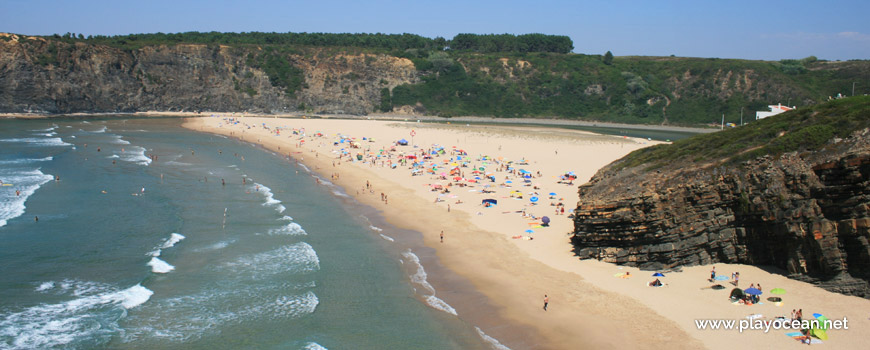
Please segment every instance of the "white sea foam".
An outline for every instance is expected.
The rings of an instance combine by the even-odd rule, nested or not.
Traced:
[[[409,249],[401,254],[416,266],[416,270],[414,274],[410,276],[412,281],[413,282],[420,285],[425,289],[431,294],[435,294],[435,290],[433,286],[427,281],[427,275],[420,261],[418,256]]]
[[[146,264],[152,267],[152,272],[157,273],[162,273],[164,274],[173,271],[175,267],[160,259],[156,257],[152,257],[152,259]]]
[[[302,350],[328,350],[328,349],[317,343],[313,342],[310,342],[308,343],[302,347]]]
[[[54,126],[44,129],[39,129],[31,130],[29,131],[38,132],[49,132],[53,131],[57,129],[57,125],[54,125]]]
[[[380,228],[372,225],[370,225],[369,228],[374,231],[378,232],[382,232],[384,230]]]
[[[43,133],[38,133],[32,134],[35,136],[39,136],[50,137],[58,135],[56,134],[58,133],[51,131],[53,132]]]
[[[28,158],[8,160],[0,160],[0,165],[26,164],[29,163],[49,161],[53,160],[53,156],[48,156],[50,157],[38,158]]]
[[[171,237],[165,241],[160,247],[160,249],[164,249],[172,247],[176,244],[182,240],[186,238],[186,237],[178,233],[173,233],[169,236]]]
[[[496,339],[484,333],[479,327],[475,327],[476,330],[479,336],[494,349],[497,350],[511,350],[510,348],[502,344]]]
[[[278,220],[287,221],[293,221],[293,218],[289,216],[285,215],[280,219]]]
[[[125,161],[135,163],[142,165],[148,165],[153,161],[145,155],[146,149],[142,147],[138,146],[129,146],[121,153],[120,158]]]
[[[107,337],[118,330],[118,321],[127,314],[124,310],[134,308],[148,301],[153,292],[139,284],[123,290],[104,285],[99,288],[92,288],[96,283],[84,283],[91,287],[85,288],[88,292],[68,300],[52,304],[41,304],[20,310],[0,314],[0,337],[3,349],[23,349],[68,348],[77,340],[90,340]],[[61,284],[67,286],[66,290],[62,288],[57,292],[62,293],[70,289],[79,289],[69,286],[80,283],[75,281],[68,281]]]
[[[106,158],[111,158],[115,159],[120,158],[120,156],[116,154],[113,154],[113,155]]]
[[[198,252],[207,251],[217,250],[225,248],[231,244],[235,242],[235,240],[227,240],[223,241],[220,241],[202,248],[197,249],[194,251]]]
[[[430,294],[424,298],[429,306],[442,311],[455,315],[458,315],[455,309],[441,299],[435,296],[435,288],[427,281],[427,275],[420,261],[418,256],[409,249],[401,254],[405,257],[405,258],[416,266],[416,270],[414,274],[410,276],[411,281],[421,286]]]
[[[121,291],[111,298],[119,299],[122,306],[127,309],[131,309],[140,305],[148,301],[154,292],[142,286],[137,284],[137,285]]]
[[[36,146],[71,146],[72,144],[67,143],[63,141],[60,137],[50,137],[48,138],[18,138],[0,139],[0,142],[19,143],[25,143],[29,145]]]
[[[9,220],[20,216],[24,214],[26,207],[25,203],[32,194],[44,184],[55,178],[51,175],[45,174],[38,169],[33,170],[17,171],[13,169],[0,169],[0,178],[6,183],[13,184],[15,190],[19,191],[18,195],[12,189],[0,191],[0,227],[5,226]]]
[[[268,232],[269,235],[307,235],[307,232],[299,224],[291,222],[279,228],[271,229]]]
[[[455,309],[441,299],[433,295],[430,295],[425,298],[428,305],[436,309],[454,315],[458,315]]]
[[[105,133],[107,131],[107,127],[106,126],[102,126],[101,128],[91,132],[95,133]]]
[[[158,257],[162,254],[162,250],[173,247],[177,243],[186,238],[186,237],[178,233],[172,233],[169,238],[164,241],[161,245],[156,247],[151,251],[145,254],[154,257]]]
[[[262,194],[265,198],[265,202],[262,206],[273,206],[279,213],[283,213],[286,209],[286,207],[282,205],[282,201],[275,199],[273,193],[270,188],[264,185],[258,183],[254,183],[252,190],[256,191]]]
[[[252,255],[244,256],[232,262],[225,263],[221,268],[229,269],[241,275],[253,278],[288,272],[293,273],[306,273],[319,270],[319,259],[314,249],[308,244],[304,242],[300,242],[292,245],[283,246],[273,250]]]
[[[202,337],[218,333],[221,328],[263,319],[274,320],[282,320],[303,317],[314,312],[320,301],[313,292],[309,291],[299,294],[286,294],[294,289],[310,288],[307,284],[301,286],[275,285],[259,286],[251,284],[244,284],[233,288],[210,290],[195,294],[161,300],[148,306],[160,312],[131,315],[125,322],[125,331],[121,341],[131,343],[141,338],[159,337],[169,341],[184,342],[198,339]]]
[[[114,135],[110,136],[114,139],[112,142],[112,143],[117,144],[121,144],[126,145],[130,144],[130,142],[126,140],[123,139],[121,135]]]
[[[383,239],[391,242],[395,242],[394,238],[391,237],[383,234],[379,234]]]
[[[40,292],[44,292],[54,288],[55,287],[55,283],[54,281],[50,281],[48,282],[44,282],[39,285],[35,290],[35,291]]]

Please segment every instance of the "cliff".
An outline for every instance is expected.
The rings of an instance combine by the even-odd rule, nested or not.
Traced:
[[[29,112],[50,114],[84,112],[186,111],[206,110],[275,113],[292,111],[359,114],[371,113],[380,101],[381,89],[417,81],[418,74],[409,60],[381,54],[345,52],[334,54],[315,48],[281,54],[277,64],[258,62],[258,58],[276,56],[258,46],[235,46],[195,44],[153,45],[135,49],[123,49],[80,42],[70,43],[35,37],[7,36],[0,42],[0,112],[15,113]],[[286,75],[298,74],[303,82],[297,92],[275,83],[276,75],[268,64],[282,68],[281,63],[292,68]]]
[[[579,189],[580,199],[575,214],[575,230],[572,238],[577,256],[650,269],[662,269],[720,262],[775,266],[790,277],[814,283],[834,292],[870,297],[870,139],[870,98],[864,97],[829,103],[813,109],[784,114],[716,135],[705,135],[631,155],[604,168]],[[792,134],[801,141],[789,148],[783,148],[781,143]],[[710,156],[733,144],[744,144],[722,156]],[[832,124],[840,128],[828,133],[819,131]],[[774,135],[767,139],[757,135]]]
[[[0,113],[41,113],[171,111],[202,110],[271,113],[293,112],[367,115],[378,112],[421,115],[561,118],[643,124],[696,125],[719,123],[724,113],[726,123],[752,119],[754,111],[767,109],[768,104],[783,103],[806,107],[840,94],[851,94],[852,82],[870,80],[870,61],[827,62],[810,57],[799,60],[763,61],[705,58],[657,57],[617,57],[605,61],[601,56],[565,53],[565,48],[547,52],[484,52],[472,50],[442,50],[447,43],[412,35],[255,33],[194,33],[142,34],[112,37],[78,38],[72,35],[39,37],[0,33]],[[868,87],[858,84],[856,94],[866,93]]]

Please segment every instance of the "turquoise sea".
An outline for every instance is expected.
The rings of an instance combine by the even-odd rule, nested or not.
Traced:
[[[376,211],[354,202],[334,185],[315,186],[314,173],[281,156],[240,141],[181,129],[178,119],[56,119],[48,120],[0,120],[0,228],[0,349],[474,349],[507,348],[456,316],[427,280],[413,243],[420,237],[379,224]]]

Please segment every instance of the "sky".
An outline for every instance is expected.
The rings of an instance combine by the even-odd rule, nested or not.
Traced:
[[[717,1],[617,0],[586,1],[582,0],[420,1],[359,0],[355,1],[318,0],[251,0],[247,1],[161,0],[0,0],[0,32],[35,35],[63,34],[68,32],[87,35],[111,35],[160,32],[169,33],[193,31],[248,32],[409,33],[435,38],[439,36],[449,39],[458,33],[501,34],[543,33],[568,36],[573,40],[575,53],[602,54],[609,50],[616,56],[659,56],[706,57],[775,60],[813,56],[829,60],[870,59],[870,0],[817,1],[813,0],[769,1],[721,0]]]

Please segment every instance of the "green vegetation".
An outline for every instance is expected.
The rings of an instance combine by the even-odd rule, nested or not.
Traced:
[[[37,56],[36,64],[43,66],[52,65],[56,65],[58,62],[58,52],[57,47],[54,43],[50,43],[45,52]]]
[[[777,156],[787,152],[800,151],[818,151],[834,138],[846,138],[855,131],[870,127],[870,95],[836,100],[811,107],[799,109],[753,122],[747,125],[715,133],[699,135],[667,145],[660,145],[635,151],[614,164],[618,168],[641,166],[656,168],[669,164],[704,163],[736,163],[766,155]]]
[[[301,61],[329,62],[337,56],[366,54],[366,66],[373,64],[381,54],[409,59],[418,72],[419,82],[399,86],[372,103],[371,108],[382,110],[409,105],[430,115],[557,118],[641,124],[698,125],[719,124],[723,115],[727,124],[752,119],[755,111],[766,110],[768,104],[783,103],[803,108],[841,93],[850,94],[852,83],[870,80],[870,61],[827,62],[812,57],[774,62],[708,58],[652,57],[615,57],[609,50],[603,55],[569,54],[573,44],[568,37],[538,34],[514,35],[505,34],[493,35],[459,34],[451,40],[407,34],[247,33],[189,32],[86,37],[70,33],[45,37],[46,41],[21,38],[20,43],[32,48],[34,63],[43,66],[73,65],[73,56],[85,61],[92,51],[73,45],[79,42],[114,47],[132,55],[143,46],[153,46],[155,50],[178,44],[203,44],[210,50],[223,50],[216,45],[229,45],[232,54],[246,55],[245,64],[232,70],[239,82],[233,83],[238,91],[256,92],[245,88],[258,70],[266,74],[272,85],[281,89],[291,98],[306,87]],[[376,86],[378,90],[390,84],[384,78],[361,72],[353,72],[338,76],[326,76],[326,85],[353,81],[339,90],[345,93],[366,86]],[[145,75],[147,82],[157,84],[166,83]],[[859,84],[858,94],[867,92],[867,87]]]
[[[422,49],[427,50],[441,50],[449,46],[455,50],[466,50],[482,52],[549,52],[568,53],[574,48],[570,37],[540,34],[526,34],[517,36],[509,34],[493,35],[460,34],[449,41],[439,36],[433,39],[413,34],[325,33],[271,33],[255,32],[233,33],[209,32],[185,32],[183,33],[161,33],[108,36],[99,35],[85,37],[81,34],[67,33],[63,35],[55,34],[50,38],[70,43],[79,41],[131,50],[151,45],[173,45],[183,43],[237,45],[305,46],[316,47],[351,47],[392,50]]]
[[[266,47],[260,55],[249,54],[246,65],[263,70],[269,78],[271,84],[276,87],[282,88],[284,92],[292,97],[295,96],[295,92],[302,88],[304,81],[304,72],[290,63],[289,56],[290,52],[273,47]],[[251,92],[247,92],[252,96]]]
[[[380,99],[379,110],[383,112],[388,112],[392,111],[393,107],[391,94],[389,88],[382,88],[380,92]]]
[[[538,34],[526,34],[517,36],[509,34],[492,35],[458,34],[450,42],[450,48],[453,50],[466,50],[478,52],[543,52],[568,53],[573,50],[573,42],[568,36],[561,36]]]

